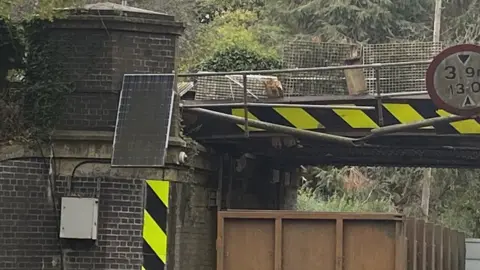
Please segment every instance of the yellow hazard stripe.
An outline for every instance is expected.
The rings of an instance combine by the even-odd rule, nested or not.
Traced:
[[[464,120],[450,123],[450,125],[456,129],[459,133],[464,134],[480,134],[480,125],[476,120],[472,119],[467,119],[469,120]],[[436,110],[437,114],[441,116],[450,116],[453,115],[443,110]]]
[[[244,109],[242,108],[233,108],[232,111],[232,115],[244,118]],[[253,120],[259,120],[258,118],[249,111],[248,110],[247,116],[248,114],[247,118]],[[261,131],[262,129],[257,128],[248,126],[248,130],[251,131]],[[238,126],[243,130],[245,130],[243,124],[239,124],[236,126]]]
[[[142,234],[144,243],[144,261],[142,266],[142,270],[151,270],[162,269],[166,265],[167,253],[167,233],[166,229],[168,221],[169,191],[170,187],[169,181],[163,180],[146,180],[146,189],[147,189],[143,223],[143,230]]]
[[[365,129],[372,128],[378,128],[378,126],[366,113],[361,110],[341,109],[333,109],[334,112],[340,117],[349,125],[353,128]],[[341,105],[350,106],[356,106],[353,104],[343,104]]]
[[[164,204],[168,209],[169,203],[168,205],[169,193],[169,182],[167,181],[163,181],[147,180],[147,183],[152,189],[158,197]]]
[[[383,104],[384,107],[402,124],[407,124],[425,120],[425,118],[416,111],[411,105],[407,104],[395,104],[391,103],[389,104]],[[428,126],[430,127],[425,127],[423,128],[431,129],[434,127],[432,126]]]
[[[314,129],[325,128],[321,123],[302,108],[282,107],[274,107],[273,109],[284,118],[293,125],[296,129]]]
[[[145,209],[144,214],[144,219],[143,236],[144,240],[148,243],[155,253],[164,262],[166,261],[167,245],[166,247],[167,242],[167,238],[166,234],[153,219]]]

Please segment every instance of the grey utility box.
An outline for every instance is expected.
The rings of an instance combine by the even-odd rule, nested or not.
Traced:
[[[61,206],[60,236],[60,238],[75,239],[86,239],[97,240],[98,209],[98,198],[62,197]]]

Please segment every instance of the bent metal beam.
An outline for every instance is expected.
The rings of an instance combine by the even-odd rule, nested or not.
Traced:
[[[318,140],[327,141],[331,142],[345,145],[354,146],[354,139],[347,137],[340,136],[317,132],[306,130],[301,130],[281,125],[256,120],[248,119],[248,125],[252,127],[268,130],[275,132],[287,134],[299,137],[308,138]],[[246,119],[239,117],[206,109],[198,108],[188,108],[190,111],[208,115],[214,117],[238,124],[244,124]]]
[[[302,130],[258,120],[247,119],[206,109],[198,108],[184,108],[191,111],[204,114],[238,124],[244,124],[246,120],[249,126],[263,129],[294,136],[330,142],[340,144],[352,146],[357,146],[364,145],[369,139],[377,137],[418,128],[432,126],[430,125],[445,123],[452,123],[477,117],[475,116],[459,116],[437,117],[424,120],[409,124],[401,124],[372,129],[372,134],[358,139],[307,130]]]

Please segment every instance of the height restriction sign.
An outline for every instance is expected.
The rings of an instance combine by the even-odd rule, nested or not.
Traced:
[[[435,57],[429,66],[426,75],[426,84],[427,90],[432,100],[437,107],[453,114],[469,116],[473,115],[480,114],[480,46],[464,44],[447,48]]]

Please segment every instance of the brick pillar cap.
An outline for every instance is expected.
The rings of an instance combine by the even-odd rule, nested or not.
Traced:
[[[58,9],[60,11],[67,11],[68,17],[55,20],[51,26],[54,28],[91,29],[106,28],[110,30],[142,32],[180,35],[181,35],[185,27],[182,23],[176,22],[174,16],[164,13],[106,2],[100,2],[102,3],[90,4],[80,7],[73,7]]]

